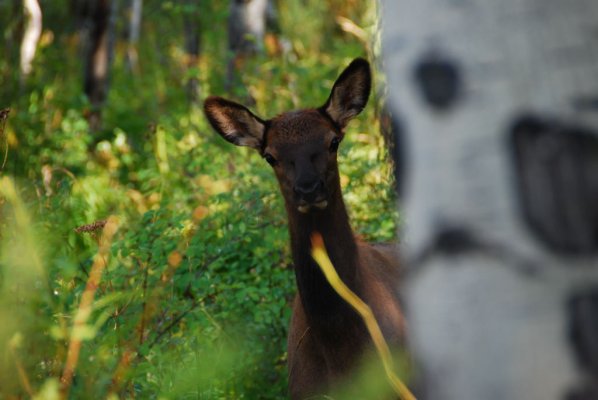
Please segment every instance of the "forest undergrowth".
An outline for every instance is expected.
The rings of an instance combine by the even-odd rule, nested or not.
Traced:
[[[0,399],[32,398],[41,399],[68,398],[278,399],[286,397],[286,332],[295,288],[283,202],[270,169],[257,153],[229,146],[209,128],[200,103],[189,100],[186,83],[190,77],[198,80],[198,99],[214,94],[251,102],[256,113],[268,118],[288,109],[323,105],[336,75],[355,57],[371,53],[360,36],[342,29],[338,16],[370,35],[375,29],[375,10],[364,1],[279,1],[277,40],[284,44],[279,50],[267,50],[244,64],[239,86],[225,93],[227,3],[198,1],[202,52],[197,64],[188,69],[183,48],[181,15],[193,11],[175,2],[145,2],[137,71],[127,68],[123,24],[116,21],[117,37],[101,130],[92,131],[87,120],[92,109],[82,90],[81,38],[69,13],[70,1],[42,2],[44,25],[32,73],[24,82],[18,74],[19,35],[23,21],[12,4],[0,1],[0,30],[5,38],[0,44],[0,109],[9,109],[0,132],[0,355]],[[339,154],[342,184],[354,228],[365,240],[384,241],[395,239],[397,219],[391,173],[372,95],[368,108],[349,127]]]

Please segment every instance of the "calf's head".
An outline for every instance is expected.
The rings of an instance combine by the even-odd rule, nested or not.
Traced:
[[[368,100],[371,84],[371,75],[368,62],[358,58],[353,61],[342,73],[335,83],[325,104],[322,107],[286,112],[269,120],[263,120],[242,105],[219,97],[209,97],[204,104],[204,111],[213,128],[226,140],[238,146],[247,146],[256,149],[274,170],[287,205],[295,208],[304,213],[326,208],[338,185],[337,149],[344,136],[344,128],[350,120],[362,111]]]

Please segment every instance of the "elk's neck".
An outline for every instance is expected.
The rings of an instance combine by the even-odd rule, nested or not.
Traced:
[[[301,213],[287,204],[292,251],[294,262],[296,279],[300,297],[306,314],[311,323],[317,325],[334,325],[350,323],[357,317],[356,313],[339,297],[326,280],[323,274],[311,256],[311,246],[310,237],[313,232],[318,231],[322,236],[329,256],[343,282],[359,295],[360,294],[359,277],[357,268],[358,260],[357,247],[339,187],[336,191],[336,195],[331,198],[326,209],[305,214]]]

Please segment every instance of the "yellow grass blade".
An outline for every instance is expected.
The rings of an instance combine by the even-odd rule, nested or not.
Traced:
[[[312,246],[312,256],[323,272],[326,278],[336,292],[359,313],[365,324],[383,364],[386,375],[396,393],[404,400],[415,400],[415,397],[406,386],[394,372],[391,354],[388,346],[383,336],[379,326],[369,306],[345,285],[338,275],[326,251],[323,240],[320,234],[316,232],[311,236]]]

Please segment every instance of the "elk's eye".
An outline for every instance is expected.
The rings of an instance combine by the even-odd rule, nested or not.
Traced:
[[[275,166],[277,164],[277,160],[270,154],[269,153],[265,153],[263,157],[271,166]]]
[[[339,137],[334,137],[331,142],[330,144],[329,151],[332,152],[336,152],[338,148],[341,141],[341,138]]]

